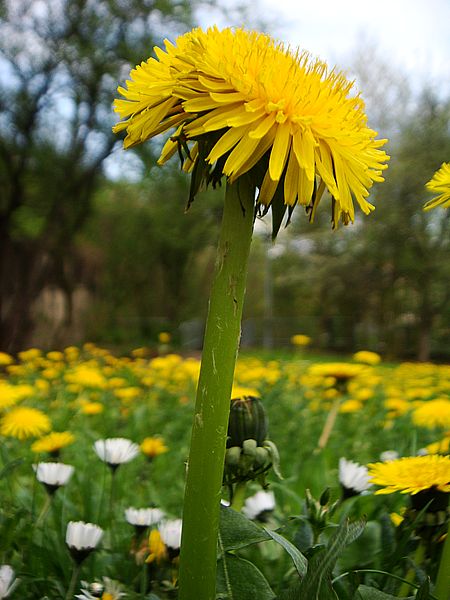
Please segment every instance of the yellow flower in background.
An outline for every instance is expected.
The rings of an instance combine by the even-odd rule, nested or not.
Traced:
[[[162,539],[160,532],[156,529],[152,529],[149,536],[149,554],[145,562],[148,563],[157,562],[155,563],[159,564],[164,561],[167,557],[167,549]]]
[[[81,387],[105,389],[107,386],[107,381],[103,375],[99,370],[98,367],[88,365],[85,363],[76,366],[70,371],[65,374],[64,378],[67,382]]]
[[[438,206],[446,208],[450,207],[450,162],[448,163],[443,163],[440,168],[426,185],[426,187],[430,192],[439,194],[436,197],[426,203],[423,210],[429,210]]]
[[[126,388],[118,389],[114,390],[114,395],[120,399],[123,400],[131,400],[137,397],[141,394],[141,389],[138,387],[128,387]]]
[[[33,443],[31,447],[31,450],[36,453],[43,453],[45,452],[53,454],[58,453],[63,448],[73,443],[76,437],[70,432],[66,431],[64,432],[52,432],[46,436],[41,438]]]
[[[99,402],[87,402],[82,405],[81,410],[82,413],[88,415],[96,415],[102,413],[104,410],[104,405]]]
[[[163,344],[167,344],[171,341],[171,337],[170,333],[166,332],[160,332],[158,335],[158,339],[159,343]]]
[[[401,458],[394,461],[373,463],[368,465],[372,483],[376,484],[383,487],[375,492],[377,494],[386,494],[397,492],[415,494],[419,492],[433,488],[445,492],[450,492],[450,456],[430,455],[432,456],[421,456]]]
[[[436,442],[429,444],[425,448],[428,454],[450,454],[450,433],[448,433],[446,437]]]
[[[363,407],[363,404],[358,400],[354,399],[350,399],[344,402],[343,402],[339,409],[339,412],[344,413],[352,413],[360,411]]]
[[[64,361],[65,357],[64,353],[59,351],[51,351],[46,354],[46,355],[49,360],[57,362]]]
[[[162,439],[158,437],[146,437],[140,445],[140,448],[142,452],[147,458],[151,459],[159,455],[168,451],[168,447],[167,447]]]
[[[418,426],[429,428],[441,427],[446,428],[450,428],[450,400],[439,398],[438,399],[430,400],[422,404],[412,412],[412,417],[413,423]]]
[[[14,437],[21,440],[31,437],[36,437],[48,432],[51,428],[51,422],[47,415],[38,409],[26,407],[18,407],[12,409],[2,417],[0,424],[0,433],[5,436]]]
[[[290,340],[293,345],[301,347],[305,347],[311,343],[311,339],[309,336],[302,334],[296,334],[292,336]]]
[[[41,357],[43,352],[39,349],[35,348],[30,348],[30,349],[23,351],[19,352],[18,354],[18,358],[23,362],[33,361],[34,360]]]
[[[168,130],[177,129],[163,148],[159,163],[163,163],[178,151],[186,154],[183,168],[188,171],[197,166],[204,182],[218,183],[223,174],[232,182],[250,170],[260,191],[258,203],[269,206],[278,188],[287,206],[304,205],[312,219],[325,187],[332,195],[332,220],[335,227],[340,220],[346,224],[354,220],[354,199],[366,215],[375,207],[366,200],[374,181],[383,181],[382,173],[389,157],[380,148],[387,140],[376,140],[376,132],[368,128],[362,98],[352,90],[353,84],[340,73],[303,51],[294,52],[265,34],[230,28],[220,31],[213,26],[206,31],[198,28],[177,38],[175,44],[165,40],[165,49],[154,47],[156,58],[150,58],[132,70],[126,88],[119,87],[118,91],[124,98],[115,101],[115,110],[123,120],[113,128],[116,133],[126,130],[125,148],[130,148]]]
[[[7,382],[0,381],[0,409],[8,408],[19,402],[25,398],[32,397],[36,392],[33,386],[27,384],[23,384],[13,385]]]
[[[151,352],[150,348],[146,347],[141,347],[139,348],[133,349],[131,352],[132,356],[136,357],[137,358],[144,358],[150,356]]]
[[[4,352],[0,352],[0,366],[2,366],[11,365],[14,361],[14,360],[12,356]]]
[[[411,410],[411,406],[407,401],[400,398],[390,398],[385,400],[384,404],[386,408],[393,413],[393,416],[400,416],[405,414]]]
[[[381,359],[380,355],[376,353],[371,351],[366,351],[365,350],[356,352],[353,356],[353,359],[358,362],[369,365],[376,365],[380,363]]]
[[[236,398],[240,398],[246,396],[251,396],[260,398],[261,396],[260,392],[254,388],[238,385],[240,384],[233,384],[231,395],[232,399]]]

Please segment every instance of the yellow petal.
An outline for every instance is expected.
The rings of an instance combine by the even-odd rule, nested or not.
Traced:
[[[273,146],[270,156],[269,167],[270,176],[272,180],[277,181],[280,179],[283,172],[288,154],[291,144],[291,137],[290,122],[278,126],[277,129]]]

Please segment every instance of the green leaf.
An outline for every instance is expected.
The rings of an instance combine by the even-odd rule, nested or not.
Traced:
[[[275,444],[270,440],[265,440],[262,445],[268,450],[273,470],[277,477],[281,480],[283,479],[279,466],[280,464],[280,459],[278,450]]]
[[[398,597],[390,594],[387,594],[375,588],[363,585],[358,586],[358,593],[361,600],[397,600]],[[410,600],[414,598],[414,596],[409,596],[403,600]]]
[[[308,598],[308,600],[322,600],[335,599],[336,595],[331,584],[331,577],[332,571],[339,556],[343,549],[360,535],[364,529],[365,522],[361,520],[353,522],[343,521],[331,536],[326,547],[315,553],[309,561],[307,573],[302,582],[301,587],[301,597]]]
[[[415,600],[428,600],[431,598],[430,593],[430,582],[429,578],[427,578],[420,587],[416,595]]]
[[[11,461],[3,467],[3,468],[0,472],[0,479],[7,476],[9,473],[13,471],[24,462],[24,458],[19,458]]]
[[[222,550],[233,550],[270,539],[270,537],[265,530],[260,527],[240,513],[228,507],[221,506],[219,528],[221,539]]]
[[[276,596],[267,581],[257,567],[250,562],[240,558],[232,554],[227,553],[218,561],[217,580],[217,594],[225,600],[273,600]]]
[[[274,531],[268,530],[270,529],[265,529],[266,533],[275,541],[283,547],[288,553],[291,557],[294,563],[296,569],[300,577],[304,577],[306,575],[308,564],[308,562],[304,555],[298,550],[298,548],[285,538]]]

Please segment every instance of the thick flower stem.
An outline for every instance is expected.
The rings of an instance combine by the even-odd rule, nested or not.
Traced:
[[[180,579],[179,600],[215,600],[216,562],[219,510],[231,392],[241,329],[241,320],[248,260],[254,220],[254,190],[247,178],[243,176],[233,185],[227,185],[221,231],[211,291],[193,425],[183,512],[183,530],[180,560]]]
[[[442,553],[435,587],[434,592],[434,596],[439,600],[450,600],[450,522],[448,528],[448,529]]]

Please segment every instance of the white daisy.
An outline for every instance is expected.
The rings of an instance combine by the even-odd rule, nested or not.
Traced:
[[[139,454],[139,446],[128,439],[122,438],[108,438],[110,439],[98,440],[94,443],[94,449],[99,458],[114,469],[120,465],[129,462]]]
[[[161,521],[164,515],[163,511],[159,509],[155,508],[146,508],[138,509],[130,507],[125,510],[125,517],[128,523],[136,527],[148,527]]]
[[[108,598],[108,600],[118,600],[126,595],[121,591],[122,587],[118,582],[114,581],[107,577],[103,577],[103,583],[97,582],[89,583],[82,580],[81,593],[75,596],[76,599],[81,600],[96,600],[99,598]]]
[[[181,543],[182,521],[181,519],[177,519],[173,520],[169,520],[162,523],[157,527],[161,536],[162,540],[167,547],[176,550],[180,548]]]
[[[339,461],[339,480],[343,488],[344,498],[348,498],[352,496],[357,495],[365,491],[371,487],[370,479],[367,467],[341,457]]]
[[[275,498],[273,492],[268,492],[261,490],[252,496],[247,498],[242,509],[243,514],[248,518],[253,520],[261,518],[265,512],[265,514],[274,510],[275,506]]]
[[[97,547],[103,534],[103,530],[98,526],[94,524],[81,521],[75,522],[72,521],[68,523],[66,534],[66,543],[75,562],[80,563]]]
[[[399,454],[397,451],[393,450],[389,450],[382,452],[380,455],[380,460],[383,462],[389,462],[393,460],[395,460],[399,458]]]
[[[74,471],[74,467],[73,466],[55,462],[43,462],[33,466],[37,480],[45,485],[50,491],[54,491],[58,488],[67,484]]]
[[[10,565],[5,564],[0,566],[0,600],[8,597],[8,596],[18,584],[18,580],[14,580],[15,576],[14,571]]]

